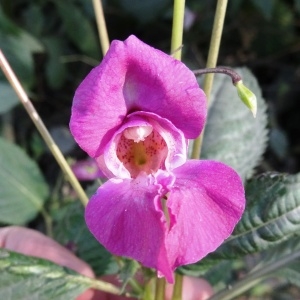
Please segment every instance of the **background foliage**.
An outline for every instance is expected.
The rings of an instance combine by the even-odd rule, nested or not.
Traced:
[[[255,175],[247,184],[247,211],[231,238],[216,252],[197,264],[183,268],[181,272],[194,275],[205,275],[215,287],[221,289],[254,268],[259,261],[258,270],[289,255],[288,248],[297,254],[300,250],[299,231],[299,175],[282,175],[300,173],[300,103],[298,97],[300,90],[300,44],[299,40],[300,22],[300,0],[235,0],[229,2],[218,64],[238,68],[244,79],[257,95],[259,108],[257,119],[254,123],[249,112],[238,102],[235,90],[224,76],[216,76],[204,140],[203,157],[221,160],[236,168],[245,181]],[[101,56],[93,8],[91,0],[0,0],[0,46],[5,54],[60,148],[67,157],[74,160],[85,158],[85,154],[76,146],[68,130],[71,103],[75,89],[91,68],[100,62]],[[20,105],[13,90],[0,71],[0,219],[1,225],[20,224],[46,232],[51,219],[55,239],[72,250],[92,265],[98,275],[118,272],[120,267],[112,256],[101,247],[86,230],[83,218],[83,211],[71,189],[24,110]],[[172,0],[108,0],[103,2],[110,38],[124,40],[129,34],[134,34],[147,43],[166,52],[170,51]],[[187,0],[187,19],[193,23],[186,27],[184,35],[183,60],[192,70],[205,67],[216,1],[204,0]],[[299,260],[277,272],[277,281],[268,281],[260,288],[252,289],[249,295],[269,297],[291,294],[299,296],[300,277]],[[36,264],[44,274],[65,271],[36,260]],[[3,270],[9,270],[6,253],[0,252],[0,265]],[[73,276],[67,294],[78,293],[85,284],[73,286]],[[12,255],[16,261],[27,259]],[[48,284],[55,284],[52,277]],[[83,183],[87,188],[91,183]]]

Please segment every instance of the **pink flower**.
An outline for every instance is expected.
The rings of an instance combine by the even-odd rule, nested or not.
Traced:
[[[100,169],[97,163],[94,159],[88,158],[88,159],[77,161],[72,164],[71,168],[78,180],[85,181],[89,181],[101,178],[105,178],[106,177]]]
[[[206,99],[192,72],[181,62],[143,43],[134,36],[130,36],[125,42],[113,41],[107,54],[100,65],[92,70],[78,87],[74,97],[70,127],[77,142],[97,163],[109,180],[99,188],[87,205],[85,216],[87,225],[98,241],[114,254],[129,257],[137,260],[147,267],[155,268],[160,276],[165,276],[169,282],[173,282],[173,272],[178,266],[197,262],[209,253],[213,251],[230,235],[244,210],[245,200],[243,186],[241,180],[234,170],[219,162],[211,161],[186,160],[187,154],[187,139],[197,138],[203,128],[206,116]]]

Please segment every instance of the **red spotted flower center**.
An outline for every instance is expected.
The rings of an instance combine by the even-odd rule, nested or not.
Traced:
[[[117,156],[119,160],[123,163],[125,167],[130,173],[132,178],[136,178],[140,172],[144,172],[147,174],[155,173],[159,169],[164,169],[164,163],[167,156],[168,150],[166,143],[159,133],[154,130],[151,126],[136,126],[134,127],[130,127],[124,130],[119,141],[117,148]]]

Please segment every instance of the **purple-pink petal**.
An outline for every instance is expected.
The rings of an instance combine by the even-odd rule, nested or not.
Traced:
[[[76,141],[82,149],[86,151],[91,157],[97,157],[101,152],[116,130],[122,122],[127,113],[126,106],[121,87],[124,83],[124,77],[118,73],[122,71],[117,67],[120,61],[126,58],[114,57],[112,53],[114,48],[113,43],[108,53],[103,59],[100,65],[94,68],[81,83],[74,94],[70,124],[70,129]]]
[[[167,252],[165,246],[165,235],[167,230],[167,226],[160,202],[160,197],[165,193],[165,189],[161,184],[157,183],[155,177],[142,175],[134,180],[128,179],[111,179],[101,186],[89,202],[86,208],[85,215],[86,222],[89,229],[100,243],[106,247],[111,252],[116,255],[129,257],[135,259],[148,267],[157,269],[162,274],[171,282],[173,281],[173,274],[167,259]],[[172,184],[173,178],[166,173],[158,172],[158,180],[163,182],[164,186]]]
[[[173,268],[187,264],[195,263],[220,246],[223,241],[230,236],[235,226],[240,219],[245,207],[245,197],[243,185],[241,179],[235,171],[229,167],[221,163],[213,161],[203,161],[191,160],[182,166],[174,170],[176,180],[168,198],[167,204],[169,209],[170,219],[170,231],[166,239],[166,248],[168,252],[169,261]]]
[[[126,78],[125,78],[123,90],[127,108],[130,112],[135,111],[141,111],[152,112],[171,121],[178,129],[182,130],[187,138],[196,138],[202,130],[206,116],[206,98],[204,92],[200,89],[197,81],[194,75],[183,63],[160,51],[151,47],[137,39],[135,36],[130,36],[118,50],[115,54],[119,54],[119,50],[127,52]]]
[[[78,180],[87,181],[94,180],[100,178],[104,178],[106,177],[103,173],[99,168],[96,161],[94,159],[88,158],[88,159],[77,161],[71,166],[72,170],[77,178]]]
[[[125,42],[113,41],[107,54],[100,65],[92,70],[79,86],[74,96],[70,126],[72,132],[78,144],[93,158],[101,155],[104,147],[118,128],[122,123],[127,114],[138,111],[152,112],[171,121],[175,126],[183,132],[186,138],[196,138],[202,130],[206,116],[206,106],[205,95],[199,87],[196,79],[192,72],[181,62],[162,52],[153,48],[142,42],[134,36],[130,36]]]

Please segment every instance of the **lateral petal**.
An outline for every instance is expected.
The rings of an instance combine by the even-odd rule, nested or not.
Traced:
[[[173,280],[173,274],[168,261],[164,242],[167,228],[165,217],[162,210],[160,202],[160,198],[165,191],[164,187],[155,183],[153,176],[139,176],[135,180],[127,179],[111,179],[101,186],[89,202],[86,208],[85,217],[87,225],[89,229],[98,241],[112,253],[116,255],[129,257],[141,262],[145,266],[156,269],[166,277],[171,283]],[[165,185],[170,184],[173,179],[162,176]]]
[[[166,239],[166,247],[168,251],[170,264],[175,268],[181,265],[195,263],[220,246],[223,241],[230,236],[235,226],[240,219],[245,207],[245,196],[242,182],[238,174],[231,168],[221,163],[213,161],[205,161],[191,160],[182,166],[174,170],[176,180],[167,200],[170,218],[170,231]]]

